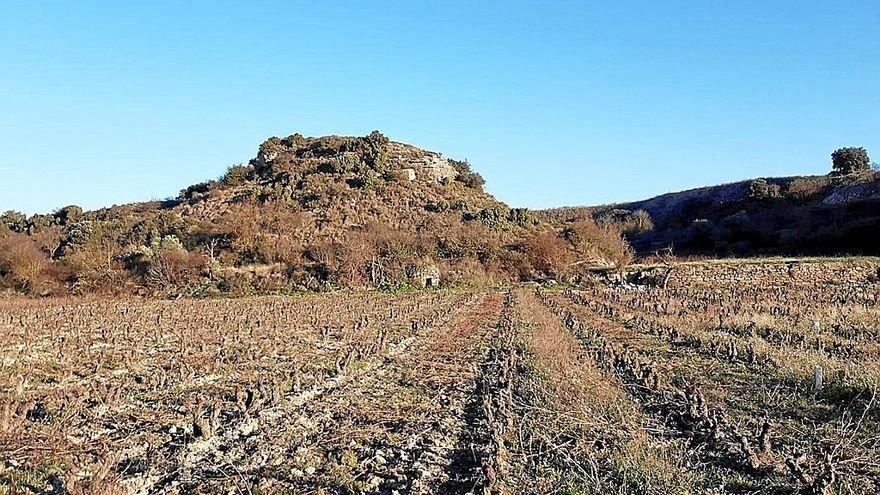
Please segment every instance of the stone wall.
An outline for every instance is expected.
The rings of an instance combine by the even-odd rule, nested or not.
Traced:
[[[728,262],[721,260],[701,262],[686,262],[673,264],[673,269],[668,281],[668,287],[699,286],[754,285],[776,286],[785,285],[855,284],[876,282],[880,273],[880,258],[855,258],[854,259],[826,260],[813,259],[799,260],[733,260]],[[640,267],[640,278],[661,281],[669,268],[660,266]]]

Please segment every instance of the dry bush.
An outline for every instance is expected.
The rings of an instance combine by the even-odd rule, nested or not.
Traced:
[[[565,232],[565,236],[571,244],[577,256],[579,261],[590,261],[598,259],[610,263],[617,268],[622,269],[633,261],[633,253],[632,249],[623,237],[619,230],[610,225],[600,225],[592,220],[582,220],[570,225]]]
[[[785,192],[787,196],[794,199],[803,200],[809,199],[814,197],[821,193],[829,183],[828,177],[802,177],[792,180],[788,185]]]
[[[376,223],[371,223],[362,228],[350,231],[343,242],[336,244],[331,251],[326,246],[318,248],[314,254],[325,258],[329,255],[334,256],[329,265],[324,262],[337,283],[352,287],[379,286],[407,282],[406,271],[407,266],[424,264],[432,252],[431,245],[426,238],[410,232],[391,229],[384,225]]]
[[[23,234],[9,233],[0,238],[0,284],[4,281],[9,286],[30,294],[39,294],[52,288],[57,288],[57,281],[53,280],[49,269],[52,263],[47,254],[41,250],[37,242],[32,238]]]
[[[654,226],[653,220],[648,212],[644,210],[637,210],[633,212],[631,220],[626,224],[622,230],[625,233],[639,233],[653,230]]]
[[[381,224],[371,223],[364,232],[374,243],[383,257],[389,259],[400,259],[404,260],[429,254],[432,248],[426,238],[412,232],[393,229]]]
[[[464,224],[447,227],[439,226],[432,230],[436,237],[436,249],[440,257],[447,259],[456,259],[468,257],[473,257],[484,263],[498,259],[504,250],[498,239],[489,228],[478,222],[469,222]]]
[[[493,264],[488,267],[481,263],[475,258],[469,256],[458,259],[445,261],[440,264],[440,269],[442,277],[442,281],[446,284],[457,286],[486,286],[498,283],[506,280],[510,277],[504,275],[499,267]]]
[[[334,282],[345,286],[361,288],[378,285],[382,278],[383,274],[380,269],[380,249],[378,244],[377,233],[368,228],[351,231],[345,238],[344,242],[323,242],[309,246],[307,252],[308,256],[316,265],[317,276],[321,281]]]
[[[565,223],[577,221],[585,219],[594,218],[595,213],[593,208],[581,206],[578,207],[567,206],[543,210],[539,210],[535,212],[537,216],[548,222],[557,223]]]
[[[400,182],[404,183],[409,181],[409,175],[405,171],[401,170],[394,170],[392,171],[387,171],[383,176],[385,180],[392,182]]]
[[[532,267],[536,270],[549,276],[560,277],[566,274],[571,263],[572,263],[573,257],[568,245],[564,240],[551,231],[545,231],[534,235],[526,240],[524,244],[525,251]]]
[[[335,256],[330,259],[330,264],[326,263],[330,277],[339,283],[352,287],[366,287],[370,285],[378,285],[382,275],[379,270],[378,260],[379,252],[374,240],[369,233],[357,232],[346,237],[345,244],[336,244],[332,250],[324,249],[324,253],[331,253]]]
[[[231,249],[246,261],[293,264],[299,261],[303,245],[302,228],[305,221],[301,213],[291,210],[289,206],[280,201],[271,201],[263,204],[255,203],[245,203],[233,209],[218,222],[214,229],[229,236]]]
[[[155,255],[149,262],[146,277],[148,284],[154,287],[161,288],[183,287],[198,282],[207,268],[207,261],[203,253],[193,253],[177,250],[166,250]]]
[[[63,234],[60,228],[53,226],[54,227],[45,228],[31,234],[31,237],[40,249],[43,252],[51,259],[57,259],[63,243]]]
[[[81,293],[89,292],[110,293],[118,293],[124,291],[131,283],[131,276],[125,267],[121,259],[122,251],[112,239],[102,236],[95,236],[64,258],[64,262],[70,273],[70,277],[73,281],[73,291]]]

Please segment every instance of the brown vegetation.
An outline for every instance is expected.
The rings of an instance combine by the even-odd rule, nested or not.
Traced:
[[[220,180],[200,183],[184,189],[175,200],[127,205],[89,212],[70,205],[50,215],[26,216],[12,212],[0,216],[0,224],[7,232],[1,245],[0,285],[28,294],[149,293],[158,295],[279,292],[334,288],[402,288],[424,284],[423,274],[438,272],[441,283],[473,286],[549,277],[569,279],[583,263],[623,266],[629,259],[626,243],[608,224],[575,238],[566,235],[564,224],[541,221],[528,210],[507,207],[482,191],[483,178],[467,163],[392,141],[377,132],[361,138],[336,136],[271,138],[262,144],[251,164],[232,166]],[[645,219],[627,218],[641,226]]]
[[[7,232],[0,234],[0,283],[29,294],[39,294],[51,289],[53,284],[57,281],[49,256],[41,247],[40,239],[17,233]]]

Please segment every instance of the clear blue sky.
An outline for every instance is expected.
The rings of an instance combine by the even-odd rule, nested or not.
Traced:
[[[3,0],[0,13],[0,210],[47,211],[73,202],[88,208],[175,195],[183,186],[220,175],[231,164],[252,158],[259,143],[270,135],[366,134],[377,128],[390,137],[470,161],[488,180],[488,190],[511,205],[537,207],[633,200],[669,191],[751,177],[827,172],[834,147],[862,145],[880,162],[880,5],[879,1],[533,2],[238,2],[52,2]]]

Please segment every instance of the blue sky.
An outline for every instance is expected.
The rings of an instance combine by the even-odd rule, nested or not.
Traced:
[[[826,173],[834,147],[862,145],[880,162],[880,1],[600,2],[49,2],[4,0],[0,12],[0,210],[47,211],[73,202],[87,208],[171,196],[186,185],[221,175],[227,166],[252,158],[259,143],[271,135],[367,134],[375,128],[395,139],[468,160],[487,178],[489,191],[513,206],[541,207],[634,200],[673,190],[760,176]]]

